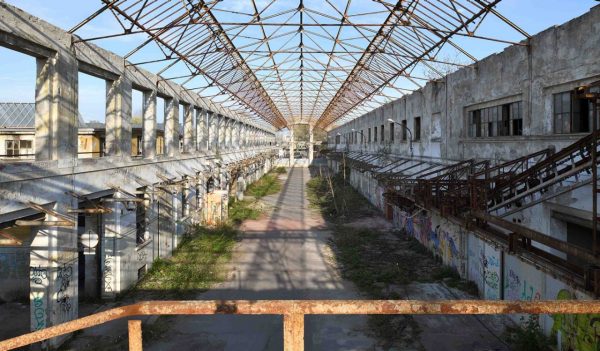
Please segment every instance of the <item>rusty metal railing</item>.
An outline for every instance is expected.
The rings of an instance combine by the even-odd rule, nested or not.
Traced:
[[[470,300],[449,300],[433,301],[411,300],[256,300],[214,301],[149,301],[115,308],[0,342],[0,350],[10,350],[122,318],[149,315],[201,315],[224,314],[259,315],[284,315],[284,351],[304,351],[304,315],[315,315],[420,314],[588,314],[600,314],[600,300],[594,300],[508,301]],[[128,320],[129,350],[142,351],[142,329],[140,320]]]

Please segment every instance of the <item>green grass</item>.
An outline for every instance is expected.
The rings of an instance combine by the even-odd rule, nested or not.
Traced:
[[[278,193],[281,189],[281,183],[278,178],[276,174],[268,173],[255,182],[249,185],[246,191],[246,195],[252,196],[256,199],[259,199],[265,196],[274,194]]]
[[[226,276],[225,264],[231,259],[232,251],[238,231],[228,225],[215,228],[196,227],[192,235],[186,237],[174,252],[172,258],[155,260],[150,270],[137,286],[137,290],[161,292],[172,294],[179,294],[191,292],[205,291],[215,284],[224,280]]]
[[[285,174],[287,173],[287,169],[284,167],[280,167],[282,166],[274,168],[272,172],[278,174]]]
[[[245,220],[250,219],[255,220],[259,218],[262,213],[261,209],[256,208],[256,201],[243,200],[241,201],[236,201],[231,203],[229,207],[229,220],[233,225],[237,225],[241,224]]]
[[[335,223],[342,223],[346,221],[346,217],[356,219],[361,217],[373,215],[377,213],[373,206],[359,193],[348,183],[343,180],[342,176],[339,174],[331,177],[331,184],[326,176],[317,176],[310,179],[307,183],[307,196],[310,202],[311,207],[319,209],[328,220]]]

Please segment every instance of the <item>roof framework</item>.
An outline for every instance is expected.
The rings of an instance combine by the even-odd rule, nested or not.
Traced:
[[[472,64],[477,59],[455,41],[481,40],[520,45],[527,44],[481,34],[479,29],[486,18],[493,17],[525,39],[530,36],[494,9],[501,0],[404,0],[395,2],[346,0],[221,0],[213,1],[191,0],[101,0],[103,6],[71,30],[75,32],[104,12],[110,12],[118,22],[122,31],[80,40],[85,41],[144,34],[146,39],[124,56],[134,65],[163,64],[157,73],[232,110],[281,129],[297,123],[306,123],[326,129],[357,117],[394,99],[420,88],[429,80],[441,77],[454,69]],[[148,55],[148,45],[159,48]]]

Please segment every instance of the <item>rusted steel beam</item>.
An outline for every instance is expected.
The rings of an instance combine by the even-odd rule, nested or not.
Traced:
[[[600,314],[600,300],[560,300],[538,301],[502,301],[480,300],[440,300],[434,301],[412,300],[229,300],[196,301],[148,301],[115,308],[9,339],[0,342],[0,350],[10,350],[122,318],[146,315],[201,315],[224,314],[257,315],[293,315],[289,320],[290,325],[300,326],[299,316],[310,314],[318,315],[347,314],[448,314],[452,315],[473,314]]]
[[[53,221],[33,220],[16,220],[15,225],[20,226],[24,226],[47,227],[74,227],[75,225],[74,223],[67,221]]]
[[[284,343],[284,351],[300,351],[304,350],[304,314],[298,313],[292,314],[285,314],[284,317],[283,335]]]
[[[480,211],[474,211],[472,214],[474,217],[498,226],[509,231],[520,235],[526,238],[566,253],[572,256],[580,258],[590,263],[600,266],[600,257],[593,254],[593,252],[587,249],[567,242],[536,231],[512,222]]]
[[[129,351],[143,351],[142,338],[142,324],[141,320],[128,320],[128,337]]]

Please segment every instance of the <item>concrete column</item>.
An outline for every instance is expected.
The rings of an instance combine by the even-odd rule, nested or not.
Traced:
[[[295,147],[294,136],[293,125],[290,129],[290,135],[289,154],[290,166],[291,168],[294,164],[294,151]]]
[[[72,227],[39,227],[32,243],[33,248],[30,253],[30,300],[31,330],[35,331],[71,320],[78,316],[78,257],[77,226]],[[59,214],[65,215],[68,209],[76,205],[76,201],[65,196],[58,199],[52,210]],[[63,336],[55,338],[43,343],[43,347],[54,349],[68,337]],[[46,221],[58,221],[63,219],[47,214]]]
[[[221,150],[227,150],[229,147],[229,135],[228,131],[229,125],[229,118],[225,117],[226,116],[221,116],[220,127],[221,132],[220,135],[223,138],[220,140]]]
[[[131,81],[125,76],[121,76],[116,81],[106,81],[106,109],[105,142],[107,155],[114,156],[131,157],[131,142],[132,86]]]
[[[308,161],[310,165],[313,161],[314,157],[313,142],[314,144],[313,135],[313,127],[311,126],[309,126],[309,134],[308,153]]]
[[[173,98],[165,99],[165,151],[168,156],[173,157],[179,155],[179,127],[178,123],[179,117],[179,103],[177,99]]]
[[[78,61],[70,52],[60,51],[52,57],[37,59],[37,71],[35,95],[35,155],[36,160],[72,159],[77,157],[78,141]]]
[[[237,150],[241,149],[241,143],[240,145],[241,135],[241,123],[242,122],[236,121],[234,125],[233,137],[234,143],[234,148]]]
[[[157,123],[156,110],[157,100],[156,91],[145,91],[143,94],[144,103],[143,104],[143,119],[142,123],[143,143],[143,158],[154,158],[156,155],[156,131]]]
[[[200,108],[196,108],[195,111],[196,128],[195,129],[195,147],[196,151],[203,151],[207,148],[205,146],[206,144],[204,140],[205,136],[205,114],[204,110]]]
[[[194,143],[194,137],[193,139],[194,133],[193,123],[194,115],[194,107],[191,105],[184,105],[184,120],[183,143],[183,152],[187,153],[191,153],[195,150]]]
[[[247,137],[246,139],[247,131],[247,125],[244,123],[242,123],[241,126],[241,133],[240,137],[241,141],[241,146],[243,149],[247,148]]]
[[[209,124],[209,142],[210,150],[214,152],[217,150],[218,138],[218,115],[211,111],[207,111],[207,116]]]
[[[217,150],[223,150],[225,147],[225,135],[224,130],[225,132],[225,126],[224,121],[225,123],[225,117],[219,114],[217,116]]]

